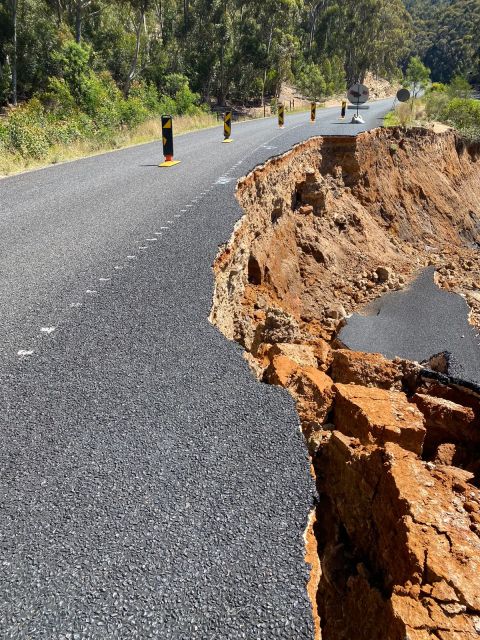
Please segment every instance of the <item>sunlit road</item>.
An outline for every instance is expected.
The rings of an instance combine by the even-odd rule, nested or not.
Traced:
[[[339,122],[337,109],[320,111],[317,124],[310,125],[307,114],[287,115],[287,127],[280,131],[272,118],[234,125],[234,144],[222,145],[219,127],[176,138],[176,155],[183,163],[169,170],[159,169],[160,144],[146,145],[0,180],[0,467],[1,471],[0,558],[0,636],[14,640],[174,638],[189,640],[312,638],[312,625],[305,584],[308,575],[302,539],[314,491],[293,402],[284,391],[255,382],[236,345],[229,343],[208,322],[213,287],[211,266],[219,245],[228,239],[241,212],[233,194],[236,179],[262,161],[315,134],[353,134],[363,128]],[[378,125],[392,101],[383,101],[364,111],[367,129]]]

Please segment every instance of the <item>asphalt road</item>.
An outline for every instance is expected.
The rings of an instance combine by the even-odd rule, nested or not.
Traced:
[[[411,286],[404,290],[384,295],[369,306],[366,315],[353,314],[339,334],[339,339],[349,348],[355,350],[380,353],[391,359],[397,357],[419,362],[428,361],[432,356],[442,353],[449,353],[449,362],[448,375],[458,380],[480,385],[480,337],[474,327],[468,321],[469,307],[466,301],[460,296],[441,289],[434,282],[434,268],[430,267],[424,270]]]
[[[363,112],[367,119],[365,128],[339,123],[337,110],[320,111],[317,125],[308,124],[308,114],[287,116],[287,127],[281,132],[273,119],[234,125],[234,144],[222,145],[219,127],[176,138],[176,155],[183,163],[170,170],[159,169],[160,144],[146,145],[0,180],[0,471],[0,635],[3,640],[168,639],[209,640],[312,637],[312,623],[305,585],[308,573],[304,560],[303,534],[313,498],[313,484],[293,402],[285,391],[257,383],[241,357],[241,348],[229,342],[208,322],[213,286],[211,266],[220,243],[227,241],[241,212],[233,196],[236,179],[267,158],[290,149],[292,145],[315,134],[351,134],[378,124],[392,101],[384,101]]]

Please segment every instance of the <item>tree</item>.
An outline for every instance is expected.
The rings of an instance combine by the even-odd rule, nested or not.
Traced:
[[[407,7],[413,17],[414,33],[412,52],[421,58],[422,62],[431,69],[432,78],[434,82],[448,83],[456,75],[464,76],[471,81],[480,81],[480,51],[478,36],[480,25],[480,0],[407,0]]]
[[[297,85],[303,95],[314,101],[320,101],[326,94],[327,88],[327,84],[319,66],[313,63],[310,63],[305,66],[297,81]]]
[[[378,74],[393,75],[399,63],[408,52],[411,32],[411,18],[406,10],[402,0],[325,0],[322,13],[316,21],[315,36],[315,45],[310,56],[320,58],[338,56],[343,58],[347,83],[352,84],[358,81],[363,81],[367,71],[372,71]]]
[[[125,85],[125,94],[128,95],[132,82],[137,75],[137,71],[140,51],[141,37],[142,29],[146,29],[146,14],[149,7],[149,0],[131,0],[132,8],[138,11],[138,20],[135,37],[135,47],[130,69]]]
[[[414,99],[418,96],[419,92],[427,87],[430,80],[430,70],[422,62],[419,57],[415,56],[410,59],[407,67],[406,76],[406,81],[411,88],[412,92],[412,96]]]

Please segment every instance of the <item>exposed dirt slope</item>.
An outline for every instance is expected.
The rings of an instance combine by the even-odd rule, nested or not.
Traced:
[[[478,638],[480,633],[480,399],[473,392],[438,381],[417,364],[344,350],[334,340],[345,315],[387,290],[405,286],[421,266],[436,264],[441,285],[465,294],[472,308],[471,321],[480,324],[479,258],[480,226],[480,151],[464,147],[451,131],[440,135],[424,130],[403,131],[382,129],[351,138],[312,139],[255,171],[238,184],[238,198],[245,212],[228,245],[221,250],[215,265],[216,288],[211,318],[227,337],[239,341],[259,379],[287,388],[295,399],[317,479],[319,503],[312,521],[321,567],[316,566],[309,589],[324,640],[405,640]],[[312,559],[311,537],[307,536],[309,563]]]

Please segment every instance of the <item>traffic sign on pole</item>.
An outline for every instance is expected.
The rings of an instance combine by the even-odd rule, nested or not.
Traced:
[[[411,95],[409,90],[405,88],[402,88],[397,92],[396,97],[399,102],[406,102],[410,99]]]
[[[363,124],[364,122],[363,118],[359,114],[359,106],[364,103],[368,101],[369,97],[369,92],[368,88],[364,85],[360,83],[356,83],[350,87],[347,93],[347,98],[352,104],[356,106],[356,113],[351,120],[352,124]]]

